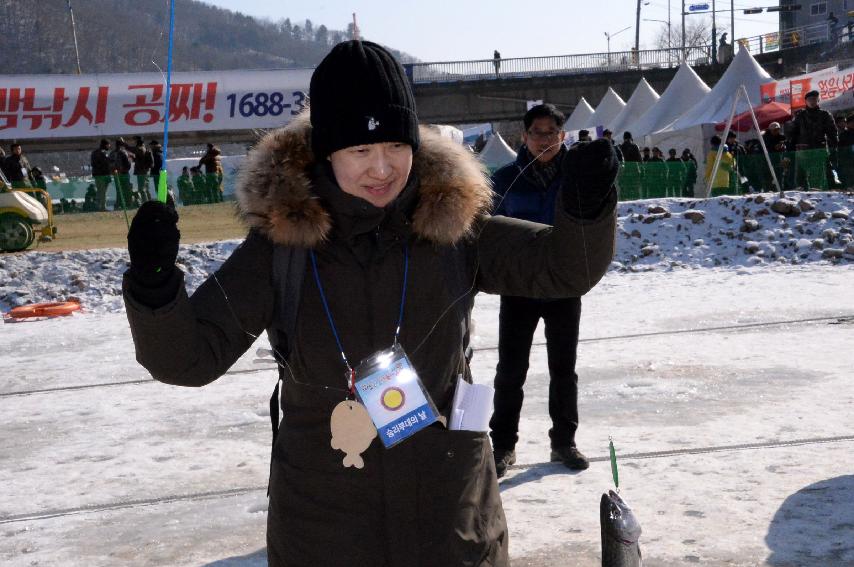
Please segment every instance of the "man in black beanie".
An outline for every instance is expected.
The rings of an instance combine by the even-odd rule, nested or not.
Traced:
[[[836,165],[838,134],[836,126],[831,113],[819,107],[820,92],[813,89],[804,96],[805,108],[795,114],[790,131],[789,137],[796,151],[797,164],[796,183],[805,190],[814,189],[826,190],[828,186],[828,167]]]

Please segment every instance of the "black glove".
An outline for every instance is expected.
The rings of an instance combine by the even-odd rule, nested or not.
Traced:
[[[570,148],[563,157],[561,164],[561,190],[564,210],[573,217],[586,220],[596,219],[609,207],[614,205],[616,192],[614,184],[619,170],[619,163],[612,142],[603,138],[590,142],[581,142]]]
[[[135,283],[145,288],[159,288],[172,279],[176,270],[175,263],[177,257],[180,233],[177,227],[178,215],[174,207],[157,201],[148,201],[141,206],[133,219],[127,238],[130,258],[130,273]]]

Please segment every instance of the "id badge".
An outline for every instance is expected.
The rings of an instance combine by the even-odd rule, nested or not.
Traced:
[[[356,369],[355,389],[358,400],[365,406],[384,446],[388,448],[400,442],[437,421],[438,412],[411,363],[400,345],[396,343],[392,348],[379,352],[364,360]]]

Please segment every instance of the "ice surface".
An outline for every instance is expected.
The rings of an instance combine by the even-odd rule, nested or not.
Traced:
[[[668,260],[641,264],[648,273],[615,267],[584,300],[578,366],[580,397],[579,448],[593,459],[590,470],[576,474],[548,461],[547,364],[541,329],[534,340],[518,447],[518,463],[501,482],[514,566],[599,565],[598,501],[612,483],[606,448],[611,435],[619,455],[621,492],[643,525],[642,548],[648,565],[854,565],[854,391],[850,382],[854,358],[854,265],[830,262],[811,252],[807,263],[762,262],[750,267],[743,252],[731,267],[703,268],[706,259],[724,254],[713,246],[686,269],[672,269]],[[63,319],[0,325],[0,424],[0,565],[101,565],[254,567],[266,564],[263,552],[270,431],[267,402],[276,377],[269,362],[254,363],[256,349],[270,346],[263,336],[221,380],[198,390],[155,383],[134,361],[133,347],[117,291],[125,260],[123,250],[67,253],[51,260],[38,253],[0,256],[0,285],[8,307],[17,290],[40,300],[63,296],[74,276],[85,273],[89,283],[78,290],[87,311]],[[492,384],[496,359],[498,297],[478,296],[475,309],[473,373],[477,382]],[[234,247],[233,243],[181,248],[192,287]],[[831,194],[832,207],[841,208],[841,198]]]

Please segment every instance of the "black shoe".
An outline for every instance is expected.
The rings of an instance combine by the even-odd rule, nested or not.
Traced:
[[[508,467],[516,462],[516,458],[515,451],[511,449],[496,449],[493,453],[495,464],[497,478],[502,478],[506,473]]]
[[[562,462],[568,468],[572,470],[584,470],[589,468],[589,460],[574,446],[554,447],[551,452],[551,462]]]

